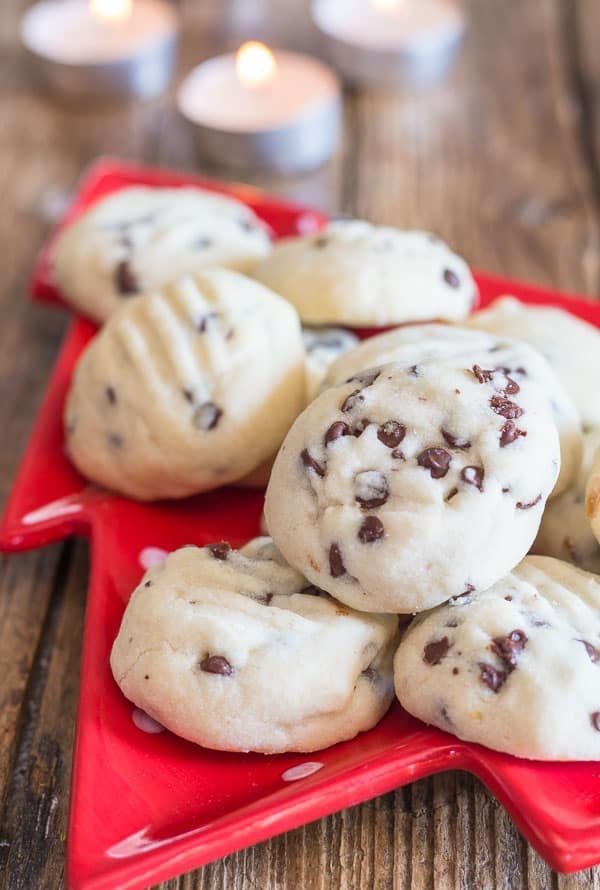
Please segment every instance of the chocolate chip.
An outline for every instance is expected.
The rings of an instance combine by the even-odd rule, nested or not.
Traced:
[[[362,391],[357,389],[353,391],[350,395],[348,395],[341,406],[341,412],[347,413],[353,410],[360,404],[364,401],[364,397],[361,392]]]
[[[452,670],[452,674],[454,675],[458,675],[459,673],[459,669],[458,667],[454,667]]]
[[[391,453],[391,457],[394,459],[398,459],[403,461],[406,459],[404,454],[402,450],[399,448],[395,448]]]
[[[576,641],[582,643],[585,648],[588,655],[592,663],[596,663],[599,658],[599,653],[597,649],[590,643],[582,639],[579,639]]]
[[[189,403],[193,404],[194,402],[194,394],[192,390],[185,388],[181,390],[184,397]]]
[[[271,591],[267,593],[263,594],[256,597],[257,601],[265,605],[270,605],[274,595]]]
[[[518,657],[524,649],[528,639],[527,635],[521,630],[514,630],[504,637],[493,638],[490,648],[505,665],[509,673],[517,666]]]
[[[446,503],[450,502],[458,493],[458,488],[454,487],[448,493],[445,497],[444,499]]]
[[[481,493],[483,491],[484,467],[468,466],[462,469],[461,473],[461,477],[467,484],[475,486]]]
[[[307,448],[300,453],[301,460],[305,468],[315,473],[322,478],[325,474],[325,470],[311,455]]]
[[[115,270],[115,280],[118,291],[123,295],[133,295],[141,292],[137,278],[130,265],[128,259],[120,261]]]
[[[418,377],[422,376],[421,366],[415,364],[415,365],[411,366],[408,368],[408,372],[411,376]]]
[[[383,524],[380,519],[374,516],[368,516],[363,521],[358,532],[358,539],[364,544],[373,543],[383,538],[385,531]]]
[[[193,415],[193,423],[195,427],[203,431],[210,431],[216,427],[223,413],[222,409],[212,402],[209,401],[202,404],[196,409]]]
[[[596,731],[600,732],[600,711],[591,714],[590,717],[592,726]]]
[[[338,544],[335,543],[330,546],[329,553],[329,558],[330,572],[331,576],[335,578],[340,577],[347,573],[342,557],[340,549]]]
[[[420,454],[417,459],[419,465],[430,470],[431,478],[438,479],[445,477],[448,472],[452,457],[445,449],[435,447],[427,449]]]
[[[387,447],[392,449],[397,447],[403,440],[406,434],[406,430],[405,426],[394,420],[390,420],[380,425],[377,432],[377,438]]]
[[[232,549],[230,544],[226,541],[222,541],[217,543],[206,545],[206,547],[215,559],[223,561],[227,559]]]
[[[253,223],[249,221],[244,219],[240,219],[239,224],[242,229],[248,232],[252,232],[258,230],[258,227]]]
[[[217,312],[208,312],[199,319],[196,325],[197,329],[200,333],[204,333],[207,331],[209,322],[219,317]]]
[[[502,390],[508,395],[512,395],[516,394],[520,392],[520,385],[506,374],[506,383]]]
[[[149,580],[145,582],[144,586],[147,588],[152,586],[152,582],[153,581]]]
[[[124,438],[119,434],[111,432],[107,434],[107,439],[110,446],[116,449],[122,448],[124,444]]]
[[[439,665],[446,656],[451,646],[447,636],[442,637],[444,638],[430,642],[425,646],[423,654],[423,660],[431,666]]]
[[[527,432],[519,429],[516,426],[510,419],[501,427],[500,434],[500,447],[504,447],[514,442],[518,438],[527,436]]]
[[[492,396],[490,400],[490,406],[494,412],[508,419],[512,420],[522,416],[524,412],[522,408],[504,396]]]
[[[325,248],[329,242],[328,238],[324,236],[313,239],[312,246],[319,249]]]
[[[463,437],[453,435],[442,427],[441,429],[442,435],[448,445],[459,450],[468,450],[471,446],[471,441]]]
[[[360,373],[348,379],[345,383],[352,383],[356,382],[361,384],[363,388],[370,387],[379,377],[381,372],[378,370],[372,370],[372,369]]]
[[[342,437],[351,435],[350,427],[345,422],[337,421],[332,424],[325,433],[324,440],[325,445],[326,445]]]
[[[542,499],[542,494],[539,494],[533,501],[526,503],[520,501],[516,503],[516,508],[523,510],[529,509],[537,505]]]
[[[230,676],[234,673],[234,669],[227,659],[219,655],[213,655],[211,656],[206,656],[200,663],[200,669],[204,672],[226,676]]]
[[[355,478],[355,498],[362,508],[370,510],[381,506],[387,502],[389,495],[389,489],[387,481],[383,473],[379,471],[372,470],[359,473]]]
[[[116,392],[114,388],[110,385],[105,387],[105,394],[108,401],[111,405],[116,404],[117,400]]]
[[[496,693],[498,692],[507,679],[507,672],[495,668],[489,664],[480,662],[478,666],[480,670],[480,679],[489,689]]]
[[[472,367],[472,372],[480,384],[491,381],[493,376],[493,370],[483,369],[477,364]]]
[[[206,236],[202,236],[193,242],[192,247],[199,249],[205,249],[211,247],[214,243],[213,239]]]
[[[463,592],[453,599],[457,600],[468,597],[475,589],[474,585],[467,583]]]
[[[456,273],[449,269],[445,269],[443,273],[443,278],[446,283],[452,288],[456,288],[460,287],[460,280]]]

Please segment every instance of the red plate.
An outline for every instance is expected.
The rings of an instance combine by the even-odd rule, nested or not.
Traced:
[[[600,862],[600,763],[550,764],[520,760],[463,742],[412,719],[396,704],[375,730],[314,755],[235,755],[200,749],[166,732],[151,734],[138,727],[140,715],[121,694],[109,673],[108,656],[127,599],[143,572],[143,565],[180,545],[226,539],[237,545],[257,534],[263,495],[231,488],[182,502],[145,505],[114,496],[85,484],[63,455],[61,409],[74,364],[95,328],[79,318],[68,332],[0,527],[0,549],[7,551],[27,550],[78,533],[92,539],[92,575],[87,606],[73,775],[68,851],[69,886],[82,890],[144,887],[196,867],[241,848],[431,774],[448,769],[468,770],[478,776],[505,806],[525,836],[554,868],[571,872]],[[273,199],[245,186],[220,186],[190,177],[104,162],[94,168],[81,185],[70,218],[99,196],[132,182],[165,185],[196,184],[229,192],[249,203],[277,235],[314,230],[324,223],[323,215]],[[508,291],[527,302],[559,305],[600,327],[600,305],[481,274],[477,276],[484,304]],[[56,301],[58,297],[47,275],[52,240],[39,259],[32,286],[35,297]]]

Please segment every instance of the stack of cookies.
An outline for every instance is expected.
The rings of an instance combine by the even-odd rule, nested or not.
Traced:
[[[565,312],[504,299],[471,316],[478,293],[467,264],[434,236],[351,221],[334,223],[317,235],[287,239],[272,247],[267,230],[249,210],[231,199],[199,190],[126,189],[100,202],[62,235],[55,256],[55,277],[66,299],[104,325],[79,361],[64,414],[68,454],[85,477],[124,495],[143,500],[184,497],[228,484],[259,485],[268,478],[264,515],[269,534],[236,551],[226,542],[181,549],[147,572],[130,599],[110,658],[113,675],[126,696],[160,723],[188,740],[216,749],[266,752],[315,751],[370,729],[384,716],[395,694],[410,714],[463,738],[523,757],[553,760],[600,759],[600,577],[600,439],[600,400],[594,386],[600,360],[600,333]],[[403,325],[360,342],[345,326],[377,328]]]

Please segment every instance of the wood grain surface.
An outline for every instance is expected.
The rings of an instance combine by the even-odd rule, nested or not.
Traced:
[[[375,221],[435,230],[479,268],[597,296],[600,292],[600,10],[599,0],[469,0],[470,33],[451,78],[433,89],[391,92],[355,89],[346,95],[345,136],[336,160],[317,173],[293,180],[247,175],[246,180],[327,210],[367,216]],[[33,84],[18,45],[18,23],[26,3],[3,0],[0,19],[0,418],[0,504],[7,495],[67,322],[62,313],[29,304],[24,295],[32,259],[86,164],[102,153],[224,176],[227,172],[202,165],[169,96],[154,102],[120,107],[72,108],[48,99]],[[477,780],[459,773],[449,773],[408,787],[268,841],[161,886],[166,890],[405,890],[548,890],[600,890],[600,868],[568,877],[555,874],[538,858]],[[64,886],[64,857],[71,755],[88,565],[85,545],[70,541],[38,552],[0,559],[0,888],[53,890]],[[305,0],[189,0],[179,4],[185,23],[180,65],[182,73],[197,61],[250,36],[315,51]]]

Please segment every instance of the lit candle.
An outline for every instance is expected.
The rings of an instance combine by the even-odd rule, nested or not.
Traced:
[[[177,37],[177,21],[173,8],[164,0],[54,0],[42,0],[26,12],[21,22],[21,40],[42,83],[54,91],[70,98],[94,98],[135,96],[146,97],[157,95],[165,89],[172,75]]]
[[[237,53],[216,57],[200,65],[189,74],[178,91],[178,105],[182,114],[193,126],[201,152],[215,162],[236,167],[271,169],[283,172],[295,172],[320,166],[332,155],[338,142],[341,120],[341,95],[339,82],[331,69],[313,58],[289,52],[272,51],[262,44],[253,42],[242,45]]]
[[[453,60],[465,30],[465,18],[461,9],[451,0],[313,0],[312,9],[313,19],[322,36],[326,49],[332,60],[347,80],[354,82],[422,82],[436,80],[445,73]]]

